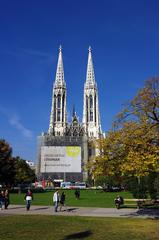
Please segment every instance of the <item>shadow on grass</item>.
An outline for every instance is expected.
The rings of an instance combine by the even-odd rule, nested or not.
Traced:
[[[144,209],[140,209],[133,213],[123,214],[121,214],[121,216],[132,217],[141,217],[141,216],[152,219],[157,220],[159,220],[159,209],[154,209],[142,208]]]
[[[63,240],[69,240],[82,239],[90,236],[91,234],[92,236],[92,233],[89,229],[88,231],[80,232],[72,234],[66,236]]]

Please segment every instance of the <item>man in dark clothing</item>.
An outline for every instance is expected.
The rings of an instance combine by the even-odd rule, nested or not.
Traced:
[[[80,197],[80,190],[78,189],[75,190],[75,195],[76,199],[79,199]]]

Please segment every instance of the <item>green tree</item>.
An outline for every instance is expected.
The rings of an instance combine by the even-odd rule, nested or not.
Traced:
[[[19,157],[12,157],[12,149],[8,143],[4,140],[0,140],[0,183],[4,185],[12,185],[16,183],[29,183],[35,180],[35,173],[26,162],[26,161],[22,159]]]
[[[34,181],[35,179],[35,173],[26,162],[26,161],[22,159],[18,156],[16,157],[14,157],[15,171],[15,177],[14,179],[15,183],[20,183],[18,184],[25,183],[30,183]]]
[[[15,170],[14,166],[14,162],[12,158],[12,149],[8,143],[4,140],[0,140],[0,183],[5,185],[12,184],[14,180]]]

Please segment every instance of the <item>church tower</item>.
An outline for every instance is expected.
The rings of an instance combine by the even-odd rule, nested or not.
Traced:
[[[66,124],[66,83],[64,77],[64,71],[62,55],[62,49],[60,45],[59,49],[59,53],[57,67],[55,81],[53,88],[52,103],[51,113],[50,118],[50,123],[48,132],[50,135],[59,136],[63,136],[65,132]]]
[[[98,101],[98,94],[97,85],[95,81],[95,77],[93,64],[92,57],[92,52],[91,47],[89,47],[88,52],[88,61],[87,66],[86,81],[84,87],[84,96],[83,115],[83,122],[86,133],[87,133],[88,137],[93,138],[98,138],[102,135],[100,120],[99,106]]]

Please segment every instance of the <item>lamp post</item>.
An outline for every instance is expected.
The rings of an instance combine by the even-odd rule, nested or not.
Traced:
[[[64,172],[63,179],[64,177],[64,182],[66,182],[66,172]]]

